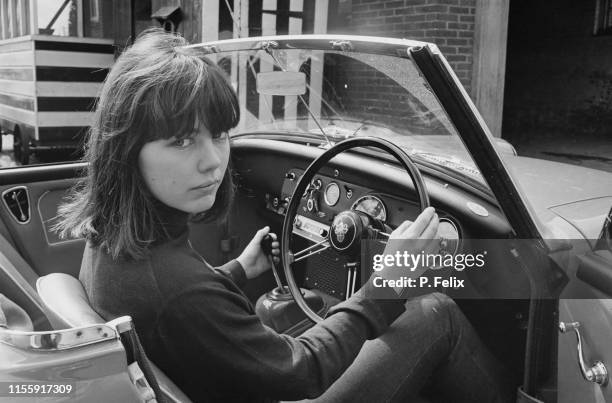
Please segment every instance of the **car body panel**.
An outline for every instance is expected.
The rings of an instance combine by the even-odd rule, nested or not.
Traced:
[[[36,397],[36,401],[45,402],[81,402],[85,403],[104,402],[137,402],[142,401],[127,372],[127,362],[124,348],[117,338],[99,343],[70,349],[55,351],[36,351],[20,349],[0,342],[0,372],[3,382],[9,382],[15,384],[32,382],[39,383],[56,383],[73,385],[75,393],[66,396],[58,396]],[[5,396],[10,401],[32,401],[33,395],[28,399]]]

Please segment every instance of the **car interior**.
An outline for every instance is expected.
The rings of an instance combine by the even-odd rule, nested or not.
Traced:
[[[96,313],[87,310],[86,298],[77,280],[84,243],[83,239],[60,239],[52,229],[58,206],[83,173],[84,163],[67,163],[35,167],[0,170],[2,205],[0,212],[0,292],[26,311],[36,332],[104,321]],[[258,229],[268,224],[273,232],[280,234],[296,182],[310,163],[325,151],[321,148],[297,141],[281,141],[274,135],[255,139],[247,135],[232,139],[232,169],[236,192],[233,206],[226,221],[209,223],[193,222],[190,228],[190,238],[194,248],[213,265],[219,265],[237,256]],[[394,161],[364,149],[341,153],[314,175],[313,181],[317,185],[300,199],[291,242],[292,250],[306,249],[325,235],[334,216],[342,210],[354,209],[365,201],[364,208],[384,208],[384,223],[393,229],[405,219],[413,220],[420,212],[418,196],[410,176]],[[462,239],[503,239],[513,237],[513,231],[491,195],[424,165],[419,165],[430,201],[440,215],[457,229],[459,251],[470,248]],[[485,344],[510,371],[518,384],[522,375],[529,304],[526,299],[515,298],[503,300],[458,299],[457,303],[472,323]],[[295,279],[299,286],[316,294],[317,313],[323,317],[327,309],[356,291],[354,276],[346,257],[330,249],[312,252],[292,265]],[[493,295],[498,287],[515,288],[518,296],[528,280],[510,264],[500,264],[499,270],[483,278],[469,273],[469,283],[482,295]],[[263,320],[278,331],[297,335],[313,324],[302,312],[293,312],[283,322]],[[254,303],[276,286],[273,274],[269,272],[248,283],[244,291]],[[74,321],[58,319],[58,312],[75,310],[77,306],[86,308],[76,312]],[[65,284],[73,291],[64,293],[53,281],[59,275],[71,279]],[[66,295],[77,295],[82,303],[63,299]],[[504,262],[505,256],[497,256],[495,261]],[[40,293],[35,289],[38,280]]]

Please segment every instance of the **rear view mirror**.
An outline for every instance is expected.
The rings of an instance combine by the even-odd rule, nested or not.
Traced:
[[[257,93],[264,95],[282,96],[297,95],[303,95],[306,91],[306,78],[304,73],[300,72],[294,72],[275,71],[271,72],[257,73]]]

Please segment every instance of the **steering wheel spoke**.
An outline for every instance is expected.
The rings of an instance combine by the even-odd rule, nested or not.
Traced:
[[[293,263],[298,262],[311,256],[319,253],[330,248],[331,245],[327,239],[322,241],[314,244],[294,254],[293,255]],[[315,248],[320,247],[317,249]]]

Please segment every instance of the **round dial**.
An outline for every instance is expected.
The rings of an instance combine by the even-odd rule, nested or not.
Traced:
[[[456,226],[452,221],[447,218],[440,218],[439,222],[438,231],[438,235],[440,239],[440,249],[439,253],[443,255],[450,254],[455,254],[458,252],[459,244],[459,232]]]
[[[331,182],[326,186],[324,194],[324,199],[327,205],[332,206],[336,205],[338,202],[340,198],[340,188],[337,183],[333,182]]]
[[[363,212],[371,216],[376,219],[380,220],[384,222],[387,218],[387,213],[386,208],[382,201],[378,197],[370,195],[367,195],[360,198],[353,204],[351,208],[355,210]]]

